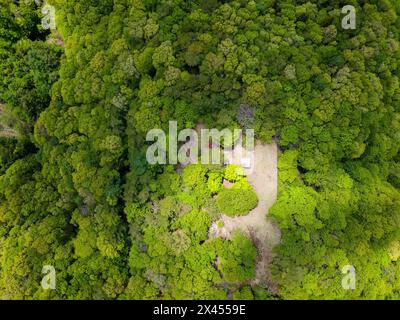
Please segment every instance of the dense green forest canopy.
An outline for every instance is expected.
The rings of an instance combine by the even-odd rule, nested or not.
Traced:
[[[400,299],[400,89],[398,70],[400,66],[400,3],[396,0],[281,0],[233,1],[203,0],[48,0],[56,9],[56,30],[43,30],[41,7],[36,1],[0,0],[0,297],[7,299],[388,299]],[[211,128],[253,127],[257,138],[264,142],[277,141],[280,147],[278,200],[269,213],[282,230],[282,243],[276,247],[268,278],[257,284],[253,282],[257,252],[253,242],[239,231],[232,239],[208,239],[208,229],[224,213],[230,215],[245,214],[257,204],[256,196],[243,183],[232,189],[224,189],[223,181],[230,169],[219,166],[189,165],[180,172],[173,166],[149,165],[146,161],[146,133],[153,128],[163,128],[167,133],[169,120],[176,120],[180,128],[192,128],[200,122]],[[57,273],[57,290],[44,290],[41,285],[43,265],[53,265]],[[357,285],[354,290],[343,290],[341,268],[350,264],[356,268]],[[341,7],[352,4],[356,9],[356,29],[343,29]],[[251,118],[240,117],[242,105],[251,110]],[[19,134],[13,136],[2,134],[2,128],[10,128]]]

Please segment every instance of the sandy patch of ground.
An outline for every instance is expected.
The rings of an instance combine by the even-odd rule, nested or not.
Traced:
[[[2,127],[1,123],[0,126],[0,136],[6,137],[10,137],[14,138],[18,136],[18,133],[14,130],[6,127]]]
[[[1,123],[1,121],[0,122],[0,136],[7,137],[16,137],[18,136],[18,132],[11,128]],[[3,113],[3,111],[4,105],[0,103],[0,118]],[[0,119],[1,120],[1,117]]]
[[[61,36],[57,30],[54,30],[50,36],[48,37],[47,42],[47,43],[57,45],[62,47],[66,47],[65,46],[64,42]]]
[[[218,221],[211,226],[209,233],[210,238],[221,237],[226,238],[230,238],[235,230],[241,230],[251,238],[257,248],[259,257],[256,266],[256,277],[250,282],[253,284],[271,285],[268,272],[268,265],[272,259],[272,248],[280,242],[280,231],[277,226],[268,219],[267,215],[268,211],[277,199],[278,173],[277,167],[278,149],[276,143],[265,145],[257,142],[253,152],[246,152],[240,145],[236,146],[234,150],[225,155],[231,164],[243,165],[243,159],[250,160],[251,166],[244,168],[249,182],[252,186],[258,197],[259,201],[258,206],[247,215],[233,218],[223,215],[221,219],[224,223],[224,227],[218,227]]]

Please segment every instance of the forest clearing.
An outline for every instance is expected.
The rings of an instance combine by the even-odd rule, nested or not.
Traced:
[[[275,202],[277,198],[278,182],[278,171],[277,167],[278,151],[277,143],[265,144],[257,142],[252,155],[252,168],[244,168],[247,178],[257,195],[259,200],[257,207],[250,211],[248,215],[244,216],[230,217],[223,214],[221,220],[215,222],[210,229],[210,237],[213,238],[217,237],[230,238],[233,232],[237,230],[241,230],[251,238],[257,248],[258,254],[258,259],[256,267],[256,276],[252,283],[257,284],[262,284],[267,278],[268,271],[267,267],[272,258],[272,248],[280,242],[280,232],[278,228],[267,216],[268,211]],[[241,145],[237,145],[232,151],[227,154],[230,164],[241,165],[243,157],[242,155],[248,156],[251,153],[242,149]],[[223,223],[222,227],[217,226],[222,219]]]

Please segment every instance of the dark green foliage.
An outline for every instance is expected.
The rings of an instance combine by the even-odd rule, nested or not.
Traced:
[[[0,100],[4,102],[23,120],[27,122],[35,120],[38,116],[48,105],[50,101],[51,87],[58,77],[58,67],[60,58],[61,48],[41,42],[35,42],[28,40],[20,40],[14,47],[15,51],[11,53],[9,58],[0,64],[0,69],[2,72],[2,88],[0,92],[5,90],[0,96]]]
[[[341,1],[204,1],[52,0],[57,16],[57,31],[47,32],[40,27],[40,8],[32,1],[0,0],[0,298],[15,299],[261,299],[400,299],[400,152],[400,84],[398,75],[400,56],[400,5],[397,0],[348,1],[357,9],[357,29],[348,31],[341,28]],[[200,122],[211,128],[254,128],[257,138],[264,142],[277,141],[280,147],[278,200],[269,213],[277,222],[282,232],[282,240],[269,267],[270,275],[261,286],[251,285],[257,253],[251,239],[239,233],[230,239],[209,238],[209,229],[220,217],[221,212],[231,216],[246,214],[257,205],[257,198],[245,178],[237,174],[234,168],[192,165],[183,169],[176,166],[150,166],[146,161],[146,133],[153,128],[168,130],[169,120],[176,120],[180,129],[193,127]],[[42,265],[55,265],[57,273],[57,291],[44,291],[40,286]],[[357,285],[356,290],[343,290],[341,267],[352,264],[356,269]],[[50,43],[51,37],[61,37],[64,48]],[[223,178],[236,183],[232,189],[222,187]]]
[[[37,10],[39,10],[34,1],[19,1],[18,5],[11,1],[3,0],[0,11],[0,90],[0,103],[5,103],[15,116],[21,121],[25,122],[25,126],[19,129],[23,132],[31,127],[32,123],[49,104],[52,84],[57,80],[59,63],[62,49],[55,45],[44,42],[47,32],[40,27],[41,18]]]

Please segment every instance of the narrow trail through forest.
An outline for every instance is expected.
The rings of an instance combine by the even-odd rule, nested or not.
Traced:
[[[223,214],[221,218],[224,224],[221,228],[218,225],[218,221],[211,226],[209,234],[211,238],[217,237],[230,238],[235,230],[241,230],[251,238],[257,248],[258,254],[258,260],[256,266],[256,275],[252,282],[254,284],[261,284],[268,285],[273,292],[272,284],[269,280],[268,265],[273,258],[272,248],[280,242],[281,233],[279,229],[267,216],[268,211],[275,202],[277,198],[278,176],[277,162],[278,156],[278,148],[276,143],[268,144],[262,144],[257,141],[253,153],[247,151],[237,144],[234,150],[225,155],[229,158],[229,163],[241,165],[243,157],[252,159],[250,168],[244,168],[247,178],[257,195],[259,200],[258,206],[251,211],[248,215],[231,218]]]
[[[18,135],[18,134],[14,129],[10,128],[2,123],[1,121],[1,117],[3,113],[4,108],[4,104],[1,104],[0,102],[0,137],[17,137]]]

